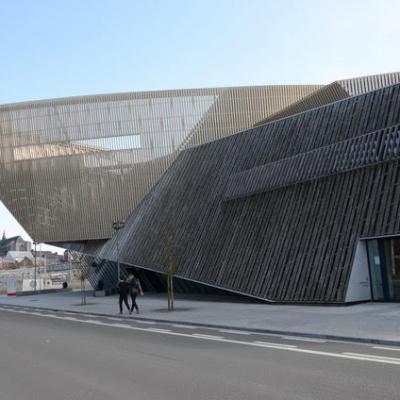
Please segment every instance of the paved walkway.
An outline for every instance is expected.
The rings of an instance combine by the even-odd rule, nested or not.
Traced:
[[[142,313],[137,318],[171,321],[178,323],[210,325],[220,326],[235,329],[259,330],[301,335],[346,338],[374,341],[379,343],[390,342],[400,345],[400,303],[370,303],[344,307],[319,306],[272,305],[259,303],[212,301],[206,297],[200,300],[189,296],[176,300],[176,309],[173,313],[167,311],[166,295],[147,294],[143,297],[138,297],[138,303]],[[93,297],[89,294],[87,298],[87,306],[80,306],[80,292],[62,292],[58,293],[12,297],[0,296],[0,304],[4,304],[54,309],[67,311],[109,315],[117,315],[117,296],[103,297]]]

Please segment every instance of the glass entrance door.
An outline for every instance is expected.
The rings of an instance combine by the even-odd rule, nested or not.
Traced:
[[[390,238],[388,239],[376,239],[367,241],[368,255],[369,264],[371,279],[371,285],[373,300],[380,301],[400,301],[400,238]]]

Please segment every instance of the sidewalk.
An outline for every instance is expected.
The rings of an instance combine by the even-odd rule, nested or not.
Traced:
[[[137,318],[178,323],[222,327],[226,328],[252,330],[284,334],[343,339],[400,345],[400,303],[370,303],[344,307],[316,306],[273,305],[260,303],[216,301],[204,300],[196,300],[196,297],[187,296],[176,299],[176,309],[173,313],[167,311],[166,295],[148,294],[143,297],[137,298],[141,313]],[[103,297],[93,297],[89,293],[86,306],[80,306],[80,292],[62,292],[58,293],[16,297],[0,296],[0,304],[43,308],[57,310],[115,316],[118,312],[117,296]]]

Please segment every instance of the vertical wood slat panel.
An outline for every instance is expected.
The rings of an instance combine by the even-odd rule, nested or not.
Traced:
[[[326,146],[342,140],[354,138],[357,145],[350,149],[342,144],[339,151],[345,153],[352,167],[358,167],[367,155],[366,151],[369,141],[364,144],[359,137],[366,132],[354,130],[358,123],[363,125],[366,131],[384,129],[384,122],[400,123],[400,116],[387,118],[379,110],[391,113],[388,102],[393,103],[400,94],[400,85],[363,96],[372,99],[354,98],[263,126],[183,152],[149,195],[128,221],[129,245],[134,251],[126,250],[124,262],[145,266],[161,271],[166,225],[176,230],[177,246],[184,242],[184,257],[180,258],[183,268],[181,273],[183,277],[246,294],[277,301],[316,302],[343,302],[358,238],[377,230],[384,234],[396,232],[381,232],[387,227],[388,213],[383,209],[385,203],[396,201],[395,195],[399,190],[388,191],[381,171],[388,171],[388,182],[394,182],[399,173],[399,162],[394,160],[282,188],[225,203],[222,198],[228,178],[244,168],[251,168],[255,164],[287,158],[305,150],[302,135],[308,146]],[[393,146],[395,142],[387,138],[377,142],[382,154],[390,155],[388,145]],[[324,162],[323,156],[314,159],[311,167],[319,171],[317,160]],[[154,234],[150,253],[148,244],[148,230]],[[321,124],[329,130],[329,134],[320,130]],[[186,233],[191,240],[185,243]],[[375,115],[366,119],[364,114]],[[295,134],[293,129],[303,129]],[[296,141],[287,140],[287,135]],[[399,226],[398,222],[390,226]]]

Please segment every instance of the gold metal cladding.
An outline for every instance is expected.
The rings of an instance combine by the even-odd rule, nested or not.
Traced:
[[[271,86],[178,90],[89,96],[21,103],[0,106],[0,198],[35,241],[44,242],[77,241],[108,238],[112,236],[112,220],[125,220],[152,188],[182,150],[227,136],[250,127],[255,123],[293,103],[321,87],[317,85],[299,86]]]

